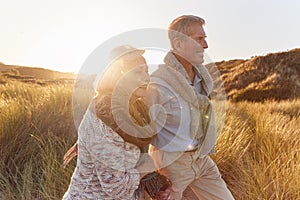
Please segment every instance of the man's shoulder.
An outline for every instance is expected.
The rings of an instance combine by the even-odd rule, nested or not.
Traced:
[[[157,69],[151,73],[150,78],[155,80],[157,81],[161,80],[165,80],[167,75],[171,75],[168,72],[169,69],[167,64],[159,64]]]
[[[152,72],[151,75],[152,76],[157,73],[161,72],[164,68],[168,66],[167,64],[160,64],[156,67],[158,68]]]

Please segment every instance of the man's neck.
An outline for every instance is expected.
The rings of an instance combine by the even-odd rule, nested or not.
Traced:
[[[182,65],[185,69],[187,73],[189,76],[190,80],[193,84],[194,81],[195,75],[195,73],[193,69],[193,65],[184,58],[181,56],[175,53],[173,53],[176,58]]]

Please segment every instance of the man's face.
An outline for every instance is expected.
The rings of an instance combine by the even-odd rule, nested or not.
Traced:
[[[196,23],[194,23],[190,28],[190,35],[187,36],[189,37],[185,37],[181,44],[181,49],[180,47],[179,55],[186,59],[189,62],[194,65],[198,65],[203,63],[203,57],[204,49],[208,48],[208,46],[206,40],[206,36],[205,32],[203,28],[200,24]]]

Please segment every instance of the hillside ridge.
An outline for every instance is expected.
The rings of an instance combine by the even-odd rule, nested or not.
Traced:
[[[245,100],[254,101],[262,101],[268,99],[272,99],[279,100],[299,98],[300,96],[300,47],[289,51],[284,52],[270,53],[264,56],[256,56],[246,60],[233,60],[217,62],[215,63],[219,70],[225,86],[227,97],[235,101]]]

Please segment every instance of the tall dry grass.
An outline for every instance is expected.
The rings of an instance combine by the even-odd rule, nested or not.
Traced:
[[[70,169],[63,169],[61,165],[63,154],[67,149],[76,139],[76,132],[73,121],[71,101],[72,87],[69,85],[55,85],[41,86],[37,84],[27,84],[16,81],[10,81],[5,84],[0,85],[0,92],[1,96],[0,103],[0,199],[60,199],[67,187],[72,170]]]
[[[280,102],[272,101],[267,101],[263,103],[251,103],[247,102],[233,103],[229,103],[225,126],[222,132],[218,138],[217,147],[217,152],[214,158],[218,165],[223,176],[236,199],[277,200],[295,200],[300,199],[300,100],[294,100],[292,101],[284,101]]]
[[[65,170],[62,166],[63,155],[76,139],[76,130],[73,122],[71,101],[72,93],[72,85],[49,85],[42,86],[35,84],[28,84],[15,81],[9,81],[0,85],[0,199],[61,199],[68,186],[75,164],[75,159]],[[218,138],[216,153],[213,157],[229,187],[236,199],[274,200],[289,199],[293,200],[300,199],[300,164],[299,160],[300,140],[300,100],[278,102],[270,101],[259,103],[240,102],[236,103],[228,103],[225,125],[222,132]]]

